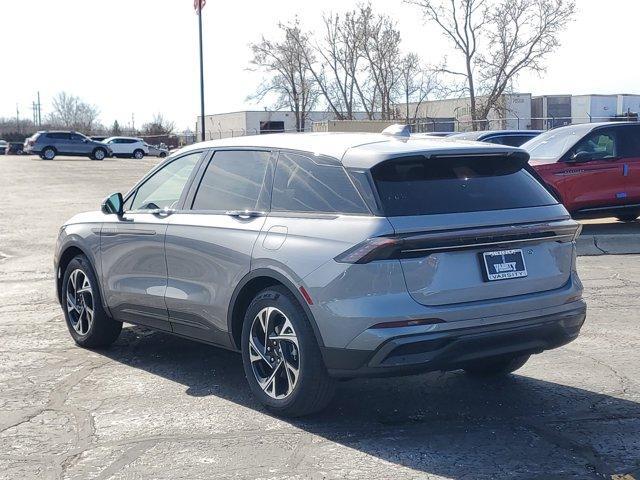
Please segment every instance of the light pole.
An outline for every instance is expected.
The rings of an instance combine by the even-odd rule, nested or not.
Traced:
[[[200,103],[201,125],[201,141],[205,141],[205,111],[204,88],[203,54],[202,15],[202,8],[206,5],[206,0],[195,0],[194,5],[198,15],[199,37],[199,49],[200,71]]]

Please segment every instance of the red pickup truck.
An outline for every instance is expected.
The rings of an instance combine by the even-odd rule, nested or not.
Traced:
[[[521,147],[529,152],[531,165],[556,194],[574,218],[616,217],[622,221],[635,221],[640,215],[640,123],[632,122],[616,122],[573,125],[544,132]]]

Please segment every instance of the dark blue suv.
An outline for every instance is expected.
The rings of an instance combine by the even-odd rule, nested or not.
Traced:
[[[71,131],[42,131],[34,134],[25,141],[24,148],[24,153],[40,155],[41,159],[52,160],[56,155],[87,156],[94,160],[101,160],[112,155],[111,149],[105,144],[101,142],[93,140],[80,133]]]

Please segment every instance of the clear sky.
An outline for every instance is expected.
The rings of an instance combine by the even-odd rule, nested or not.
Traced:
[[[49,112],[51,97],[62,89],[100,107],[102,123],[109,125],[116,119],[123,125],[128,125],[134,112],[136,127],[150,120],[154,112],[161,112],[181,129],[194,126],[199,106],[197,40],[197,20],[191,0],[0,0],[0,116],[15,117],[17,103],[23,116],[31,119],[31,106],[37,91],[41,91],[43,116]],[[519,78],[516,90],[538,94],[571,93],[640,93],[640,63],[637,55],[640,30],[640,0],[576,0],[578,11],[576,18],[562,37],[562,47],[548,60],[548,71],[543,77],[524,75]],[[355,6],[357,0],[249,0],[231,1],[209,0],[203,15],[205,44],[206,113],[264,108],[246,101],[261,79],[257,74],[247,70],[250,58],[249,43],[274,32],[278,23],[298,15],[304,25],[313,28],[320,26],[322,12],[347,10]],[[418,10],[397,0],[372,0],[374,9],[394,16],[402,33],[404,49],[416,51],[426,60],[436,63],[446,54],[452,61],[455,54],[435,27],[426,27]]]

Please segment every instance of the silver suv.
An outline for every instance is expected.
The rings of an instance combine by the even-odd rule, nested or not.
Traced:
[[[138,324],[241,352],[245,373],[253,394],[274,413],[296,417],[322,409],[331,399],[336,379],[462,369],[472,375],[504,375],[522,366],[531,355],[575,340],[584,321],[586,309],[577,272],[575,242],[580,226],[538,181],[524,151],[510,147],[433,138],[414,138],[377,134],[276,134],[222,140],[192,145],[168,157],[124,195],[117,193],[105,199],[101,211],[75,215],[60,230],[55,255],[56,287],[70,333],[77,344],[88,348],[108,346],[118,338],[123,322]]]

